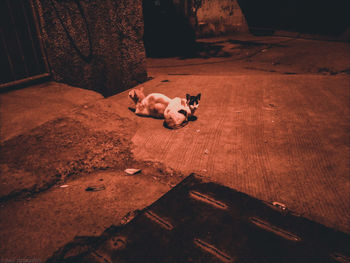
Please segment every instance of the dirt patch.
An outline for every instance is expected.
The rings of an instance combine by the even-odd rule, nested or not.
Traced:
[[[0,162],[2,173],[0,181],[0,200],[3,201],[16,196],[27,196],[45,190],[56,184],[101,170],[114,169],[118,170],[133,167],[143,169],[143,174],[152,176],[158,180],[164,180],[165,183],[174,184],[178,181],[175,177],[182,177],[182,175],[168,169],[159,163],[143,162],[134,160],[131,150],[131,135],[135,129],[135,124],[129,120],[118,116],[114,114],[112,119],[106,113],[103,118],[97,113],[98,108],[87,113],[83,111],[78,114],[54,120],[44,124],[23,135],[18,136],[1,144],[2,151]],[[113,121],[113,127],[103,127],[103,123],[109,123]],[[92,123],[98,128],[94,130]]]
[[[66,117],[68,118],[60,118],[49,122],[33,130],[28,134],[19,136],[5,142],[2,146],[2,154],[0,159],[0,163],[3,169],[2,183],[0,191],[2,198],[19,194],[21,192],[33,193],[46,189],[59,181],[63,181],[68,177],[105,169],[119,167],[131,158],[131,153],[129,149],[129,141],[120,136],[117,132],[110,132],[94,131],[85,126],[79,121]],[[19,176],[13,177],[12,174],[25,174],[25,176]]]

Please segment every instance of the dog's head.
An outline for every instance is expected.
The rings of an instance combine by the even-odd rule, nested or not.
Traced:
[[[194,113],[197,109],[199,105],[199,102],[201,98],[201,93],[200,93],[195,96],[191,96],[190,94],[186,94],[187,105],[188,105],[191,111],[191,115],[195,114]]]
[[[131,90],[129,93],[129,97],[133,100],[135,104],[141,101],[145,96],[143,92],[144,88],[142,87],[138,88],[136,88]]]

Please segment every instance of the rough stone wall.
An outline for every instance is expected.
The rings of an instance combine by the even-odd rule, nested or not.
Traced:
[[[198,11],[199,30],[198,35],[201,36],[219,35],[224,34],[236,32],[248,32],[248,27],[245,18],[237,1],[238,0],[203,0],[203,5]]]
[[[54,80],[75,86],[100,92],[105,96],[113,95],[145,81],[147,78],[143,40],[143,29],[142,0],[93,0],[34,0],[34,4],[39,16],[41,31],[45,46],[49,63]]]

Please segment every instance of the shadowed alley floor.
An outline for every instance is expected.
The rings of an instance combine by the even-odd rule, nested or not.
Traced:
[[[162,120],[138,117],[128,109],[132,104],[127,91],[106,99],[95,93],[55,83],[49,83],[0,95],[1,103],[1,179],[0,192],[2,200],[0,208],[0,259],[33,258],[43,261],[76,236],[87,235],[100,235],[107,226],[119,224],[126,212],[148,206],[166,192],[186,175],[193,172],[262,200],[283,202],[289,209],[329,227],[350,233],[349,129],[350,43],[345,43],[271,37],[244,36],[203,40],[202,48],[194,58],[148,58],[148,74],[154,79],[143,84],[146,93],[160,92],[172,97],[203,93],[196,119],[180,130],[164,129]],[[140,174],[130,177],[122,171],[129,167],[143,169]],[[86,187],[103,184],[107,187],[103,191],[85,192]],[[22,191],[34,195],[21,196]],[[57,186],[67,184],[64,188]]]

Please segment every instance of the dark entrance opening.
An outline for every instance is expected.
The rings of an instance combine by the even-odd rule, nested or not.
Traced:
[[[38,25],[35,20],[36,18],[30,1],[18,0],[2,0],[0,3],[0,61],[1,68],[0,79],[0,86],[1,90],[5,90],[11,86],[20,84],[37,79],[50,76],[49,71],[44,54],[43,48],[38,35]]]
[[[143,3],[144,27],[144,40],[146,55],[150,57],[186,56],[193,52],[195,45],[195,32],[188,18],[180,7],[174,4],[173,0],[144,0]]]
[[[336,0],[332,1],[326,0],[288,0],[284,1],[276,0],[268,0],[264,1],[258,0],[237,0],[245,16],[251,32],[264,32],[262,31],[273,33],[274,30],[281,30],[292,31],[302,33],[328,35],[333,36],[337,36],[344,32],[350,25],[350,15],[349,17],[350,3],[348,0]]]

